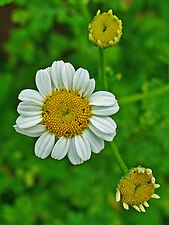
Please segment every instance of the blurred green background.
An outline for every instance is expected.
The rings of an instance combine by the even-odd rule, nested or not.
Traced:
[[[47,1],[39,0],[0,0],[0,106],[1,110],[0,125],[0,225],[125,225],[165,225],[169,224],[169,92],[132,102],[127,96],[154,91],[167,85],[169,80],[169,0],[149,0],[145,1],[139,0],[77,0],[51,0]],[[37,70],[51,65],[54,60],[62,60],[72,63],[76,69],[80,67],[88,69],[90,76],[96,78],[96,90],[103,90],[102,82],[97,80],[98,68],[98,49],[88,39],[88,25],[99,9],[103,12],[112,9],[115,15],[123,21],[123,33],[120,43],[114,47],[105,50],[106,62],[111,69],[107,75],[108,83],[108,90],[115,94],[120,104],[120,111],[113,117],[118,126],[115,141],[128,167],[141,165],[152,169],[157,181],[162,186],[155,192],[161,196],[160,200],[149,200],[150,206],[145,213],[139,213],[132,209],[127,211],[122,208],[121,203],[115,203],[115,191],[122,173],[113,156],[111,143],[106,143],[106,147],[99,155],[93,154],[90,160],[79,166],[72,166],[67,159],[57,161],[49,157],[45,160],[41,160],[34,155],[34,147],[35,139],[16,133],[13,126],[18,115],[16,109],[19,102],[17,98],[21,90],[27,88],[35,89],[34,77]]]

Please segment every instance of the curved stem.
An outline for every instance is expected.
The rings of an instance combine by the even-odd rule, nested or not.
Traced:
[[[124,104],[138,101],[144,99],[157,96],[163,94],[167,92],[169,92],[169,84],[165,85],[157,89],[146,93],[142,93],[136,94],[130,96],[124,97],[119,100],[120,104]]]
[[[115,157],[115,158],[119,165],[121,169],[124,173],[125,175],[128,171],[128,169],[123,160],[121,156],[115,143],[113,141],[112,143],[112,148],[113,146],[112,150],[113,148],[113,153]]]

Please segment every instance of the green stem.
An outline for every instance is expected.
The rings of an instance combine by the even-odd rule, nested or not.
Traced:
[[[112,150],[113,148],[113,153],[115,157],[115,158],[119,165],[121,169],[124,173],[125,175],[128,171],[128,169],[123,160],[121,156],[115,143],[113,141],[112,143],[112,148],[113,146]]]
[[[169,92],[169,84],[168,84],[166,85],[165,85],[155,90],[149,92],[137,94],[125,97],[124,97],[119,100],[120,104],[123,104],[130,103],[145,99],[157,96],[163,94],[167,92]]]
[[[104,49],[100,47],[99,48],[99,68],[100,66],[99,75],[99,79],[102,84],[103,82],[104,89],[108,90],[107,89],[107,79],[105,71],[105,64]]]

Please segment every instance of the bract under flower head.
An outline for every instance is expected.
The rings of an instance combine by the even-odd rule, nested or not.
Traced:
[[[97,14],[94,18],[92,22],[92,23],[89,24],[89,40],[91,40],[96,46],[103,47],[103,48],[112,46],[119,42],[120,38],[122,34],[122,21],[118,19],[114,14],[113,16],[112,10],[110,10],[106,13],[101,13],[99,9],[97,13]]]
[[[76,71],[70,63],[65,63],[62,61],[55,61],[52,66],[42,70],[37,71],[36,78],[36,84],[38,91],[27,89],[22,91],[19,95],[20,102],[17,108],[17,112],[21,115],[17,118],[15,128],[17,132],[33,137],[39,137],[35,145],[35,155],[43,159],[51,154],[51,157],[59,160],[63,158],[67,155],[72,164],[80,164],[87,160],[91,157],[91,152],[98,153],[104,148],[104,140],[112,141],[116,133],[116,124],[109,116],[117,112],[119,108],[117,101],[112,93],[104,91],[100,91],[93,93],[95,86],[95,80],[89,78],[89,74],[87,70],[80,68]]]
[[[147,201],[152,198],[159,198],[159,196],[158,195],[154,193],[155,188],[161,187],[160,186],[160,185],[155,183],[155,179],[153,176],[152,171],[153,170],[139,166],[137,168],[133,168],[129,171],[130,172],[123,177],[122,177],[118,185],[117,191],[116,194],[116,199],[117,203],[118,201],[122,200],[123,204],[123,207],[128,210],[130,206],[134,207],[137,211],[142,212],[140,211],[145,212],[145,210],[144,206],[149,208],[149,203],[148,205]]]

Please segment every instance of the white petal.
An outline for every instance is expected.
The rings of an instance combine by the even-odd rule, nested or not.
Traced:
[[[90,103],[89,103],[90,105],[103,106],[113,106],[111,105],[115,104],[115,97],[112,93],[105,91],[99,91],[94,93],[90,96],[89,100],[90,98]]]
[[[65,157],[65,156],[67,153],[70,147],[70,138],[61,137],[56,143],[52,151],[51,156],[52,158],[60,160]]]
[[[93,92],[95,88],[95,80],[94,79],[90,79],[86,88],[84,92],[83,93],[84,98],[85,97],[89,97]]]
[[[42,106],[43,104],[43,98],[38,91],[30,89],[26,89],[22,91],[21,92],[18,97],[20,99],[18,100],[25,101],[31,101],[35,102],[39,105]]]
[[[73,80],[73,78],[75,71],[74,67],[69,63],[66,63],[62,66],[61,71],[62,78],[63,84],[64,86],[67,90],[72,88]]]
[[[89,74],[87,70],[80,68],[75,72],[73,79],[73,89],[75,89],[79,91],[82,87],[84,84],[85,86],[87,82],[88,84],[89,78]]]
[[[114,121],[114,120],[109,117],[102,117],[96,116],[92,116],[90,120],[91,122],[95,127],[103,132],[108,133],[114,133],[116,129],[116,127],[117,127],[115,122]]]
[[[38,125],[24,129],[18,128],[18,127],[16,124],[14,127],[16,131],[22,134],[32,137],[38,137],[42,135],[43,132],[44,134],[45,130],[46,130],[44,125]]]
[[[51,86],[52,90],[56,90],[56,87],[53,82],[51,74],[51,67],[48,67],[43,70],[46,70],[49,75],[50,75],[51,81]]]
[[[120,194],[120,192],[117,188],[116,195],[116,202],[119,202],[121,197]]]
[[[146,200],[143,204],[145,205],[143,206],[149,207],[148,201],[147,203]]]
[[[48,67],[42,70],[46,70],[49,75],[51,75],[51,67]]]
[[[159,188],[160,186],[160,184],[154,184],[154,188]]]
[[[91,155],[91,148],[89,143],[87,139],[83,136],[78,135],[76,136],[75,137],[75,145],[77,153],[80,158],[85,161],[89,159]]]
[[[85,83],[83,85],[79,90],[78,93],[81,95],[79,96],[84,96],[85,97],[88,93],[89,91],[89,94],[91,90],[93,93],[93,88],[95,84],[95,80],[93,78],[92,82],[91,80],[89,80]],[[86,90],[86,94],[85,96],[85,92]]]
[[[19,129],[20,128],[24,128],[22,129],[32,127],[36,125],[42,121],[42,119],[39,115],[37,116],[27,117],[19,116],[16,121],[16,123]]]
[[[156,194],[152,194],[151,198],[159,199],[160,197],[160,196]]]
[[[42,96],[45,97],[50,94],[52,93],[52,89],[51,80],[50,76],[46,70],[38,70],[36,74],[36,78],[35,79],[37,87]]]
[[[99,137],[103,139],[104,140],[108,141],[112,141],[116,134],[116,132],[108,134],[109,133],[105,133],[99,130],[94,126],[93,126],[90,122],[89,127],[94,134]]]
[[[78,156],[75,145],[75,138],[71,138],[70,147],[69,151],[68,152],[68,157],[71,163],[75,165],[80,164],[81,164],[85,161],[83,160]]]
[[[139,207],[135,205],[131,206],[139,212],[141,212]]]
[[[59,61],[54,61],[51,67],[51,74],[52,80],[57,90],[58,89],[63,88],[63,83],[61,75],[61,69],[64,64],[65,63],[61,60]]]
[[[146,170],[147,174],[152,174],[152,170],[148,168]]]
[[[18,113],[22,115],[23,116],[33,116],[40,115],[42,113],[41,108],[36,102],[26,101],[27,102],[23,101],[25,102],[20,102],[17,108]]]
[[[151,181],[153,181],[151,182],[155,184],[156,179],[154,178],[156,177],[152,177]]]
[[[146,211],[143,205],[141,204],[140,203],[139,207],[142,212],[146,212]]]
[[[129,209],[129,205],[123,202],[123,206],[127,211]]]
[[[83,136],[85,136],[88,140],[91,146],[91,150],[95,153],[99,153],[104,147],[104,140],[96,136],[90,129],[86,129],[83,134]]]
[[[92,106],[92,112],[94,115],[101,116],[109,116],[115,114],[119,109],[119,107],[117,101],[116,102],[113,106]]]
[[[40,136],[35,144],[35,155],[38,157],[43,159],[47,157],[51,152],[53,148],[55,141],[55,135],[52,135],[48,133],[50,132],[46,132],[44,133]]]
[[[144,173],[145,172],[145,168],[138,166],[137,169],[138,173]]]

